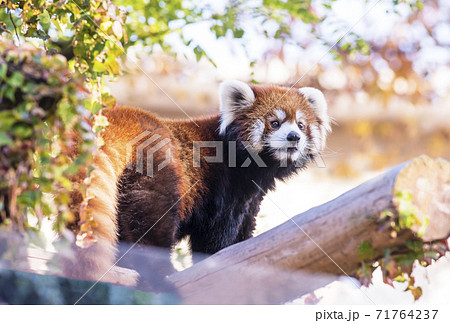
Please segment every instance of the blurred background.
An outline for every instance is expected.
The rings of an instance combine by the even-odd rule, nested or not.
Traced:
[[[85,2],[46,2],[46,6],[34,10],[30,1],[0,1],[0,32],[18,45],[25,41],[33,43],[51,55],[58,53],[64,55],[71,73],[87,78],[83,81],[93,97],[89,112],[96,113],[100,107],[112,107],[115,103],[140,107],[163,117],[184,119],[219,113],[218,86],[224,79],[238,79],[246,82],[301,87],[316,87],[324,92],[334,123],[321,161],[287,182],[279,183],[263,202],[257,221],[256,236],[317,205],[323,204],[391,167],[422,154],[450,159],[450,2],[442,0],[313,0],[309,1],[265,0],[185,0],[159,1],[105,0]],[[417,266],[413,273],[417,285],[422,287],[423,295],[416,303],[450,303],[450,258],[448,254],[429,267]],[[370,300],[362,295],[357,281],[345,277],[292,303],[297,304],[369,304]],[[394,282],[394,286],[383,284],[381,272],[378,268],[374,274],[374,285],[360,288],[377,304],[406,304],[415,302],[413,295],[405,290],[407,283]],[[53,224],[40,214],[28,215],[30,209],[26,204],[27,224],[50,238]],[[192,266],[192,259],[185,240],[174,249],[173,261],[178,270]],[[28,253],[30,265],[37,272],[49,269],[41,263],[32,263],[35,259]],[[30,185],[28,189],[34,192],[43,187]],[[54,237],[47,240],[46,248],[52,250],[51,242]]]
[[[335,121],[322,162],[287,182],[277,184],[277,189],[264,200],[258,219],[256,235],[288,220],[278,207],[291,217],[330,200],[380,173],[390,167],[422,154],[450,159],[450,3],[446,1],[424,1],[422,11],[412,11],[407,2],[397,6],[387,1],[340,1],[333,2],[333,9],[320,25],[320,42],[311,31],[312,26],[294,18],[288,24],[292,34],[289,39],[269,39],[263,34],[277,31],[279,27],[272,21],[261,22],[251,17],[241,17],[240,24],[245,31],[244,37],[236,39],[230,32],[219,39],[214,36],[207,21],[183,27],[181,34],[168,34],[164,41],[172,47],[173,55],[167,55],[156,46],[137,45],[130,49],[125,64],[125,74],[116,81],[108,84],[119,104],[134,105],[153,112],[162,117],[181,118],[203,116],[218,113],[218,85],[223,79],[237,79],[249,82],[300,87],[310,86],[322,89],[328,102],[330,115]],[[433,303],[448,302],[450,258],[446,257],[427,269],[416,269],[416,281],[424,286],[424,295],[418,302]],[[346,278],[316,292],[317,298],[310,296],[295,302],[315,301],[324,304],[346,304],[371,302]],[[415,300],[409,292],[404,292],[405,285],[397,282],[395,289],[382,283],[381,272],[377,271],[374,277],[374,283],[367,292],[374,301],[382,303],[411,303]],[[343,56],[336,56],[335,47],[329,48],[340,38],[353,32],[361,35],[370,47],[370,53],[347,52],[341,47],[339,51]],[[181,36],[202,47],[207,56],[199,59],[179,40]],[[177,249],[180,269],[190,265],[189,257],[179,257],[187,254],[186,244],[182,243]],[[223,1],[206,2],[214,11],[220,13],[228,3]],[[314,10],[320,16],[322,6],[313,1]]]

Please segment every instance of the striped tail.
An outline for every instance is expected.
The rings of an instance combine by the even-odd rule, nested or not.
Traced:
[[[120,158],[119,152],[111,150],[110,146],[106,154],[102,148],[97,154],[94,159],[94,169],[90,175],[90,182],[88,190],[88,194],[93,196],[87,203],[87,208],[92,214],[96,225],[93,227],[94,235],[97,241],[87,248],[81,248],[74,245],[75,255],[73,259],[64,261],[63,270],[66,276],[77,279],[100,281],[130,285],[136,285],[136,278],[128,275],[118,277],[117,271],[111,270],[114,265],[117,249],[118,232],[117,213],[117,199],[118,191],[117,184],[125,163],[113,163],[115,159]],[[80,206],[83,199],[80,191],[74,191],[72,194],[72,201],[71,208],[76,217],[76,223],[70,227],[76,234],[79,229],[79,216]],[[117,166],[122,164],[122,168]]]

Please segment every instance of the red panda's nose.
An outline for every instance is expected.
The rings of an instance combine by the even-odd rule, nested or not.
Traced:
[[[287,136],[287,140],[290,141],[298,141],[300,140],[300,136],[297,132],[293,131],[291,131]]]

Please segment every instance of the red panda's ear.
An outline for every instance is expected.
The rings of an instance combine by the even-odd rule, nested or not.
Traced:
[[[314,111],[320,123],[319,127],[321,134],[321,149],[325,149],[325,142],[327,133],[331,132],[330,119],[327,112],[327,104],[325,98],[323,94],[320,90],[314,88],[308,87],[304,87],[299,89],[299,91],[308,101],[310,105]]]
[[[220,105],[221,115],[219,133],[224,134],[226,130],[227,126],[231,124],[235,118],[236,111],[242,108],[251,106],[255,102],[255,97],[254,93],[248,84],[240,81],[234,80],[228,80],[221,83],[219,93],[220,91]]]

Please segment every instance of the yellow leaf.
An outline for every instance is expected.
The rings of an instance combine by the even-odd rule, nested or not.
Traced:
[[[108,29],[113,26],[111,21],[105,21],[100,24],[100,29],[107,34],[108,34]]]

